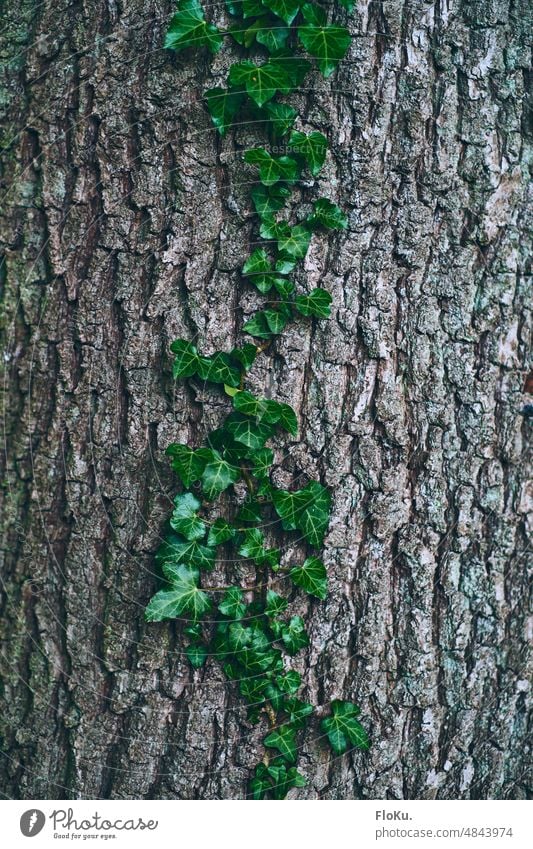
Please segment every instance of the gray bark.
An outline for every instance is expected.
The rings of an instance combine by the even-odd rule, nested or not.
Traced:
[[[349,23],[355,37],[347,60],[329,81],[316,75],[297,99],[305,128],[326,131],[332,151],[318,185],[349,213],[350,228],[339,237],[315,236],[300,286],[324,285],[334,296],[334,317],[328,322],[294,324],[252,371],[251,386],[297,408],[301,436],[280,446],[278,480],[318,475],[334,492],[334,512],[325,552],[332,590],[326,603],[297,604],[309,621],[312,645],[299,661],[310,701],[350,698],[359,703],[374,744],[369,752],[333,758],[315,725],[300,756],[309,785],[293,794],[302,799],[524,798],[527,793],[527,521],[525,379],[527,371],[527,237],[529,3],[525,0],[361,0]],[[1,214],[5,358],[2,608],[1,793],[13,798],[243,798],[265,728],[248,726],[243,705],[215,663],[194,674],[183,657],[179,631],[169,624],[145,625],[142,612],[157,583],[153,555],[177,485],[162,452],[171,440],[198,443],[224,412],[216,392],[197,395],[171,377],[168,343],[177,336],[195,339],[206,354],[240,340],[239,326],[260,301],[238,279],[254,229],[239,152],[258,138],[246,128],[218,141],[201,100],[202,90],[225,80],[229,54],[172,57],[160,48],[172,5],[166,0],[3,1],[3,200]],[[317,194],[310,184],[299,200],[300,211]]]

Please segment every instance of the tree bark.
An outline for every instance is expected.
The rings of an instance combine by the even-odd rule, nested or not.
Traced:
[[[360,0],[349,24],[354,37],[348,58],[328,81],[316,74],[297,97],[304,129],[326,132],[331,150],[319,188],[349,213],[349,230],[340,236],[315,236],[299,286],[324,285],[335,299],[330,322],[295,322],[251,372],[251,387],[296,407],[301,435],[282,445],[276,476],[287,482],[301,476],[319,477],[334,493],[334,510],[324,554],[332,588],[326,603],[295,601],[309,623],[311,646],[298,660],[311,702],[343,697],[358,702],[373,742],[370,752],[333,757],[315,725],[299,760],[309,786],[290,793],[300,799],[523,799],[527,792],[527,510],[525,380],[527,372],[527,206],[529,34],[528,0]],[[172,5],[168,0],[76,0],[66,3],[5,0],[2,86],[3,134],[2,275],[5,338],[2,611],[2,662],[0,790],[7,798],[244,798],[265,728],[248,726],[243,703],[214,661],[194,674],[183,656],[179,628],[143,623],[143,609],[158,582],[153,557],[177,484],[163,455],[169,441],[199,442],[223,415],[221,396],[172,382],[168,344],[178,336],[194,339],[205,354],[243,340],[239,327],[261,302],[238,277],[254,233],[241,154],[258,136],[245,127],[218,140],[202,101],[202,91],[225,80],[229,53],[172,55],[161,48]],[[310,183],[299,199],[299,209],[318,195]]]

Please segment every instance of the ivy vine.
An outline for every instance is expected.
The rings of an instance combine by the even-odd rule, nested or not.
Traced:
[[[296,491],[276,488],[269,475],[275,457],[267,442],[281,431],[297,435],[297,415],[290,405],[254,395],[245,388],[246,376],[257,356],[267,351],[273,339],[297,316],[320,320],[330,317],[331,295],[323,288],[299,295],[290,275],[306,256],[314,231],[347,229],[347,217],[339,207],[322,196],[314,201],[312,213],[294,225],[281,215],[296,184],[318,176],[326,160],[328,142],[321,132],[304,133],[294,128],[299,113],[290,105],[276,99],[298,89],[315,62],[325,78],[331,75],[346,53],[351,41],[348,29],[328,20],[328,10],[320,5],[291,0],[225,0],[230,25],[224,31],[207,20],[199,0],[180,0],[166,36],[165,47],[178,51],[203,47],[216,54],[228,36],[243,50],[267,51],[263,61],[244,58],[230,66],[226,87],[216,87],[204,92],[206,104],[216,130],[223,137],[235,122],[255,122],[269,143],[246,151],[243,161],[256,170],[250,198],[256,214],[259,244],[242,267],[242,278],[268,298],[265,307],[243,325],[242,332],[259,341],[205,357],[189,340],[177,339],[171,345],[174,378],[218,384],[233,407],[220,426],[208,434],[202,447],[171,443],[166,453],[185,490],[176,496],[167,534],[156,555],[165,583],[149,602],[145,614],[147,621],[184,620],[185,652],[192,667],[199,670],[209,657],[216,659],[248,704],[248,719],[255,724],[266,718],[269,728],[264,740],[265,754],[250,780],[251,797],[284,799],[291,788],[304,786],[306,781],[296,766],[301,736],[316,708],[299,697],[302,676],[286,662],[310,643],[303,618],[290,613],[289,599],[271,588],[283,582],[322,601],[328,593],[328,576],[323,562],[313,553],[300,565],[282,566],[280,549],[268,547],[261,527],[267,520],[280,522],[283,532],[298,532],[312,549],[320,549],[329,524],[331,500],[329,491],[315,479]],[[369,747],[369,738],[359,719],[359,708],[351,702],[336,700],[321,715],[320,728],[336,754]],[[256,568],[255,588],[206,586],[201,575],[213,569],[221,550]],[[212,502],[242,480],[249,493],[239,509],[231,499],[225,515],[213,519]],[[350,13],[354,0],[339,0],[339,4]]]

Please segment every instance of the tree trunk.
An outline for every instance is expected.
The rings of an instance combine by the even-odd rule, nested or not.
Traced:
[[[298,662],[312,701],[348,698],[359,703],[373,743],[369,752],[333,757],[314,725],[299,762],[310,784],[290,795],[302,799],[524,798],[527,793],[527,508],[525,436],[527,314],[528,0],[361,0],[349,19],[354,38],[348,58],[328,81],[315,74],[298,100],[304,128],[326,132],[332,153],[320,178],[321,190],[349,212],[350,228],[340,236],[315,236],[299,285],[327,287],[335,302],[331,321],[294,322],[252,372],[252,387],[295,406],[300,418],[300,436],[286,441],[278,475],[319,477],[334,493],[334,510],[325,552],[331,590],[327,602],[305,606],[312,644]],[[202,101],[202,91],[225,80],[229,53],[171,55],[161,47],[172,6],[167,0],[74,0],[70,3],[4,0],[3,71],[2,283],[5,319],[5,371],[2,606],[1,793],[12,798],[243,798],[265,729],[247,724],[244,705],[215,662],[194,673],[183,656],[180,635],[172,624],[144,624],[143,609],[158,582],[153,557],[177,484],[163,453],[169,441],[198,442],[222,415],[221,396],[172,381],[168,345],[177,336],[194,339],[205,354],[243,340],[238,329],[261,301],[238,278],[254,232],[240,153],[258,138],[249,128],[218,140]]]

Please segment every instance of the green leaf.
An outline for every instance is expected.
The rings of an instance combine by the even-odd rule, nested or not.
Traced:
[[[246,343],[240,348],[234,348],[230,353],[230,358],[238,362],[241,367],[244,371],[248,371],[253,364],[257,356],[258,350],[256,346],[250,343]]]
[[[174,575],[170,589],[159,591],[150,601],[145,611],[145,617],[147,621],[160,621],[181,616],[186,613],[196,621],[212,607],[206,594],[197,587],[198,571],[182,565],[175,569]]]
[[[339,62],[345,55],[351,42],[350,32],[344,27],[333,25],[309,23],[298,27],[298,36],[302,44],[308,53],[318,60],[318,64],[323,76],[327,78],[333,73]]]
[[[229,632],[228,642],[232,651],[237,652],[250,645],[252,641],[252,637],[253,633],[251,628],[243,627],[239,621],[230,625]]]
[[[290,33],[290,28],[280,26],[278,21],[267,16],[256,21],[256,41],[266,47],[272,55],[285,47]]]
[[[270,60],[262,65],[257,65],[248,60],[232,65],[229,75],[229,81],[232,86],[244,87],[250,98],[260,107],[273,98],[278,91],[284,91],[291,85],[284,69],[280,64]]]
[[[263,312],[258,312],[243,325],[243,331],[255,337],[265,339],[269,339],[272,335]]]
[[[263,564],[273,565],[279,561],[279,549],[266,549],[264,546],[264,537],[261,531],[255,528],[245,530],[243,540],[238,550],[239,555],[253,560],[260,565]]]
[[[226,384],[232,387],[239,387],[241,378],[241,371],[232,363],[230,355],[222,352],[217,352],[209,357],[199,357],[196,370],[199,377],[206,381],[217,383]]]
[[[197,349],[192,343],[182,339],[177,339],[170,345],[170,349],[176,356],[173,363],[173,375],[175,379],[182,377],[187,377],[192,376],[196,372],[199,360]]]
[[[331,703],[332,715],[322,720],[321,729],[327,734],[331,747],[336,754],[342,754],[352,747],[368,750],[370,743],[367,733],[357,718],[361,712],[358,706],[349,702],[336,700]]]
[[[278,273],[283,274],[288,274],[294,269],[296,265],[296,261],[292,258],[285,255],[278,258],[275,264],[275,269]]]
[[[291,318],[291,313],[287,314],[287,311],[280,308],[266,308],[263,312],[267,324],[272,334],[277,335],[281,334]]]
[[[340,4],[350,13],[355,5],[355,0],[339,0]]]
[[[214,125],[219,132],[221,136],[224,136],[231,125],[242,104],[243,98],[243,94],[219,87],[205,91],[204,96],[207,102],[207,107]]]
[[[279,688],[284,694],[289,695],[295,694],[301,685],[301,675],[295,670],[288,670],[284,675],[276,677],[276,683]]]
[[[290,136],[289,141],[289,148],[292,153],[296,153],[303,157],[309,170],[313,176],[317,176],[322,168],[325,161],[328,148],[328,143],[326,138],[321,132],[313,132],[308,134],[298,131],[293,131]]]
[[[263,148],[255,148],[245,152],[244,159],[247,163],[257,165],[259,169],[260,180],[265,186],[269,187],[275,184],[281,180],[290,181],[294,181],[298,175],[299,171],[298,164],[294,159],[286,156],[274,157]]]
[[[251,464],[250,471],[253,476],[259,478],[267,478],[274,459],[273,451],[268,448],[264,448],[252,453],[249,458]]]
[[[260,228],[260,234],[263,238],[271,240],[275,239],[288,238],[291,232],[291,229],[287,221],[277,221],[276,219],[266,215],[261,221]]]
[[[206,526],[204,522],[198,518],[197,513],[201,505],[192,493],[187,493],[176,496],[174,500],[174,509],[170,521],[171,526],[176,532],[181,534],[188,540],[197,540],[203,538],[206,532]]]
[[[293,282],[289,280],[284,278],[276,277],[273,282],[276,289],[280,295],[284,300],[288,300],[294,292],[295,286]]]
[[[280,68],[288,81],[288,85],[285,89],[281,89],[284,93],[288,93],[292,90],[299,88],[311,68],[311,64],[307,60],[302,57],[296,56],[288,50],[270,59],[270,64]]]
[[[243,593],[239,587],[231,587],[226,590],[222,601],[218,607],[218,609],[223,615],[236,620],[242,619],[246,611],[246,605],[243,601]]]
[[[257,214],[262,218],[266,217],[270,218],[285,205],[286,199],[290,194],[290,190],[284,185],[278,183],[271,187],[266,187],[262,185],[256,185],[251,190],[251,195]]]
[[[272,590],[268,590],[267,594],[265,610],[265,615],[270,618],[274,618],[285,611],[288,605],[288,601],[284,598]]]
[[[290,25],[298,14],[301,4],[300,0],[263,0],[263,4],[286,23]]]
[[[272,499],[276,511],[282,520],[282,524],[285,530],[301,530],[306,540],[312,545],[320,548],[329,523],[331,500],[330,494],[322,485],[315,481],[311,481],[308,485],[301,490],[294,492],[272,489]]]
[[[298,424],[296,414],[292,407],[290,405],[283,403],[278,404],[279,412],[279,417],[277,420],[277,424],[282,427],[292,435],[296,437],[298,430]]]
[[[196,451],[183,444],[178,444],[172,443],[167,448],[165,453],[173,459],[171,461],[173,470],[178,474],[184,486],[190,487],[193,482],[199,480],[203,472],[205,461],[201,455],[199,456]]]
[[[192,640],[196,641],[201,640],[202,636],[202,627],[200,623],[190,625],[186,626],[183,630],[185,635],[190,637]]]
[[[215,564],[216,551],[213,547],[202,545],[195,540],[185,542],[175,543],[172,550],[173,552],[172,557],[163,562],[162,566],[163,572],[167,578],[172,578],[174,574],[174,570],[177,565],[183,563],[189,566],[197,569],[212,570]]]
[[[256,523],[261,521],[261,506],[260,502],[247,500],[243,504],[238,513],[236,519],[239,523],[244,522],[249,522]],[[270,449],[262,449],[261,450],[267,451]]]
[[[264,745],[268,747],[277,749],[286,760],[292,763],[296,762],[296,733],[294,728],[289,725],[283,725],[270,733],[264,740]]]
[[[240,0],[241,8],[240,14],[246,19],[252,17],[263,14],[264,12],[264,6],[261,0]]]
[[[264,548],[264,535],[259,529],[254,528],[245,531],[243,541],[238,549],[238,553],[243,557],[252,559],[256,559],[262,556]]]
[[[324,600],[327,595],[327,573],[324,565],[317,557],[310,557],[305,560],[304,565],[292,568],[289,574],[291,579],[295,585],[301,588],[308,593],[320,599]]]
[[[296,109],[284,103],[270,102],[265,105],[264,110],[268,117],[269,126],[271,127],[275,136],[279,138],[287,134],[292,128],[298,114]]]
[[[193,668],[198,669],[204,665],[208,655],[207,647],[201,644],[197,645],[191,645],[186,647],[185,652],[186,655]]]
[[[323,289],[315,289],[308,295],[300,295],[295,298],[295,307],[303,316],[314,316],[320,318],[329,318],[331,314],[330,308],[332,300],[330,293]]]
[[[209,546],[215,546],[220,545],[234,538],[236,531],[227,521],[221,518],[217,518],[211,528],[210,528],[207,541]]]
[[[180,0],[178,10],[171,20],[169,28],[166,34],[164,47],[178,51],[190,47],[199,47],[206,46],[215,54],[222,45],[222,36],[215,26],[206,22],[204,16],[202,7],[198,0]]]
[[[238,480],[241,475],[241,470],[232,465],[222,458],[218,451],[210,450],[211,458],[206,465],[201,479],[203,492],[209,500],[213,500],[218,495]]]
[[[335,230],[347,229],[348,225],[348,219],[344,212],[336,205],[326,198],[320,198],[314,204],[314,213],[307,221],[313,226],[320,225],[328,229],[337,229]]]
[[[278,241],[278,249],[292,257],[299,259],[303,259],[306,255],[312,235],[310,230],[304,225],[297,225],[290,229],[290,233]]]
[[[301,649],[305,647],[309,644],[309,639],[305,629],[304,621],[300,616],[292,617],[288,625],[284,625],[281,630],[281,639],[289,654],[294,655]]]
[[[228,431],[236,441],[241,443],[248,448],[255,450],[263,448],[265,441],[271,437],[273,433],[273,428],[264,424],[259,424],[244,418],[231,421],[226,425]]]
[[[290,723],[296,727],[296,728],[301,727],[305,724],[307,717],[313,713],[314,709],[313,705],[303,702],[296,698],[284,699],[283,708],[288,715]]]

